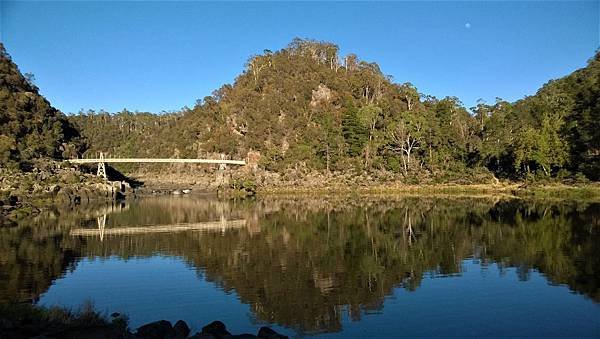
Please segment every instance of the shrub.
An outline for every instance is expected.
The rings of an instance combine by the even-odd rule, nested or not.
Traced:
[[[256,191],[256,185],[254,180],[246,178],[235,178],[230,185],[230,188],[237,191],[241,191],[245,193],[247,195],[255,195]]]

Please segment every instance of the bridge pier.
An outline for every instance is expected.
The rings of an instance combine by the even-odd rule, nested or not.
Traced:
[[[104,178],[105,179],[107,179],[106,170],[105,165],[103,152],[100,152],[100,156],[99,158],[100,162],[98,164],[97,172],[97,176],[100,176]]]

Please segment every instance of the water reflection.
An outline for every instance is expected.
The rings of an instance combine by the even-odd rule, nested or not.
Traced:
[[[359,321],[365,314],[382,312],[386,299],[397,288],[416,292],[427,277],[462,276],[466,258],[483,268],[493,266],[500,274],[514,268],[520,280],[527,281],[533,272],[541,272],[550,284],[562,285],[596,303],[600,303],[600,206],[595,203],[553,203],[517,200],[386,198],[274,199],[241,202],[166,197],[142,200],[126,205],[107,205],[100,209],[59,210],[11,228],[0,228],[0,300],[37,300],[56,279],[73,270],[82,258],[152,258],[157,255],[180,258],[221,290],[235,293],[243,303],[248,305],[256,321],[273,323],[292,328],[299,333],[340,332],[345,317]]]

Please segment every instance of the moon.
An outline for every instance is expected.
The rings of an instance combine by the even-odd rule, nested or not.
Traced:
[[[470,29],[471,27],[471,25],[468,21],[466,24],[465,22],[465,27],[466,29]]]

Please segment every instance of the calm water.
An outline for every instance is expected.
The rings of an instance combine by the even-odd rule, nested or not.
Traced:
[[[265,323],[290,336],[320,335],[326,337],[470,336],[523,337],[600,337],[600,204],[556,203],[517,200],[385,198],[274,199],[238,202],[188,196],[151,198],[124,204],[61,210],[9,228],[0,228],[0,302],[17,300],[76,308],[89,300],[101,311],[128,313],[131,329],[149,321],[185,319],[195,331],[214,319],[223,320],[233,333],[254,332]]]

